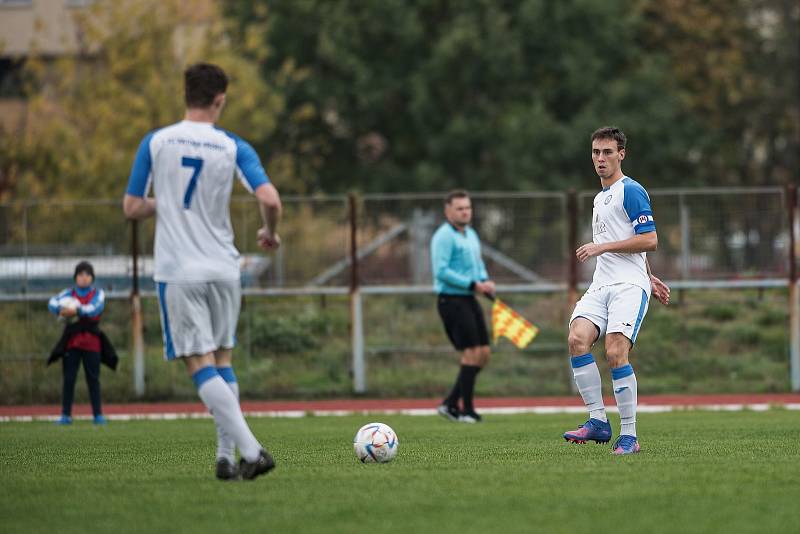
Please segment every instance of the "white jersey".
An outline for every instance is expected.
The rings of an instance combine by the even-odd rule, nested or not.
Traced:
[[[229,212],[229,205],[234,175],[238,176],[248,190],[252,191],[269,180],[254,149],[241,138],[207,123],[184,121],[155,131],[145,136],[139,147],[129,180],[127,194],[144,198],[152,184],[156,203],[156,224],[154,254],[155,267],[154,280],[161,282],[199,282],[229,280],[240,280],[239,252],[234,245],[234,237]]]
[[[638,234],[656,231],[656,229],[649,197],[645,189],[637,182],[626,176],[608,188],[598,193],[594,199],[593,206],[592,225],[593,243],[598,244],[626,240]],[[646,253],[605,253],[598,256],[590,291],[606,286],[621,283],[628,283],[641,287],[649,296],[651,291],[650,282],[646,267]]]

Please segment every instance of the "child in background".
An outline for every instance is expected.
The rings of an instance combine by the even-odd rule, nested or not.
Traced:
[[[48,307],[51,312],[71,323],[67,325],[62,339],[66,344],[63,356],[63,375],[62,414],[57,423],[63,425],[69,425],[72,421],[71,413],[74,395],[74,389],[79,367],[83,363],[95,424],[100,425],[106,424],[106,420],[102,414],[99,376],[101,359],[101,339],[98,333],[98,324],[104,308],[105,296],[103,290],[94,287],[94,269],[90,262],[83,261],[77,264],[74,274],[75,286],[64,290],[50,299]]]

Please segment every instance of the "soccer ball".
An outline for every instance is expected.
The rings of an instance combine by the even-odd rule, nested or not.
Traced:
[[[362,463],[387,463],[394,459],[398,451],[399,441],[393,429],[385,424],[376,422],[362,426],[355,435],[353,443],[356,456]]]
[[[58,304],[60,308],[66,308],[77,309],[80,305],[80,301],[72,296],[66,296],[58,299]]]

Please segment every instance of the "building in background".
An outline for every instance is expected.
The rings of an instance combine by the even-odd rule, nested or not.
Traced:
[[[73,17],[75,11],[85,9],[92,0],[0,0],[0,126],[8,131],[17,131],[22,127],[25,116],[25,105],[23,91],[23,66],[27,58],[34,53],[46,60],[74,53],[78,49],[80,38]]]

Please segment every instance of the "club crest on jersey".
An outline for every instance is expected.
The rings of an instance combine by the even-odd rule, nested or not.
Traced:
[[[604,203],[606,205],[607,205],[611,202],[612,198],[612,195],[609,195],[605,198]]]
[[[648,216],[644,215],[640,215],[637,220],[638,223],[640,224],[644,224],[648,222]]]

